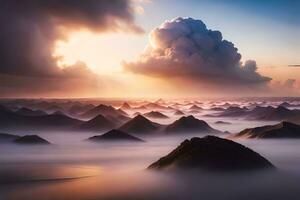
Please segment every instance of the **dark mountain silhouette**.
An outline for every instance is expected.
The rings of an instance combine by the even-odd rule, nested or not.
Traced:
[[[72,127],[81,123],[81,121],[76,119],[71,118],[64,115],[52,115],[32,116],[28,116],[20,115],[9,110],[3,107],[0,107],[0,128],[8,129],[21,130],[25,128],[28,129],[34,129],[34,130],[38,128],[53,129],[64,129]]]
[[[202,110],[204,109],[196,105],[192,105],[189,109],[190,110],[199,110],[197,111]]]
[[[237,134],[236,134],[232,137],[237,138],[300,138],[300,125],[284,121],[275,125],[271,125],[259,127],[251,128],[246,129]]]
[[[291,104],[287,102],[282,102],[284,103],[279,104],[279,106],[286,107],[287,108],[293,106]]]
[[[287,120],[299,117],[300,119],[300,110],[291,110],[286,108],[282,106],[280,106],[276,108],[270,106],[268,107],[257,107],[248,113],[247,118],[258,120],[275,120],[273,121],[277,120],[279,121],[283,120]]]
[[[215,124],[226,125],[230,125],[231,123],[230,122],[220,121],[216,121]]]
[[[122,131],[113,129],[114,130],[108,131],[108,132],[101,135],[98,135],[88,138],[89,141],[97,142],[108,141],[127,141],[140,142],[144,142],[144,141],[136,137]]]
[[[157,131],[162,126],[149,120],[143,116],[142,115],[138,115],[120,127],[119,130],[121,130],[125,132],[139,134],[144,134]]]
[[[243,117],[249,120],[255,120],[276,121],[280,121],[284,120],[291,121],[297,121],[297,119],[300,119],[300,110],[295,109],[291,110],[285,107],[281,106],[279,106],[275,108],[271,106],[264,107],[258,106],[257,105],[254,109],[250,110],[246,108],[232,107],[230,107],[224,111],[218,114],[212,116],[217,117]]]
[[[107,115],[106,118],[113,122],[118,126],[119,126],[129,121],[130,119],[131,121],[131,118],[127,116],[121,115],[115,116]]]
[[[0,133],[0,143],[12,142],[13,141],[21,137],[20,136],[4,133]]]
[[[23,107],[23,108],[18,109],[16,112],[16,114],[28,116],[38,116],[47,115],[47,113],[43,111],[39,110],[32,110],[28,108]]]
[[[88,121],[84,122],[77,127],[78,130],[94,131],[98,131],[109,130],[116,127],[116,123],[108,119],[102,115],[99,115],[94,118]]]
[[[177,148],[167,155],[161,158],[157,161],[148,167],[148,169],[163,170],[182,170],[191,169],[196,170],[219,171],[241,171],[248,170],[271,169],[275,168],[270,162],[257,153],[250,149],[242,145],[227,139],[223,139],[213,136],[205,136],[207,137],[199,138],[196,137],[189,140],[186,140],[180,144]]]
[[[169,118],[169,117],[165,115],[160,112],[156,111],[152,111],[144,114],[143,115],[150,118],[157,118],[164,119]]]
[[[201,133],[205,133],[209,134],[214,133],[221,133],[221,132],[209,126],[205,121],[201,120],[198,119],[191,115],[189,116],[184,116],[174,122],[166,127],[165,130],[165,132],[170,133],[196,133],[194,132]]]
[[[185,113],[180,110],[176,110],[174,113],[174,115],[185,115]]]
[[[225,109],[221,107],[213,107],[211,108],[210,109],[210,110],[215,111],[224,111]]]
[[[115,109],[114,107],[101,104],[87,111],[80,116],[84,118],[88,118],[90,119],[95,117],[99,115],[107,116],[108,115],[113,116],[117,116],[127,114],[124,111]]]
[[[32,144],[30,145],[35,144],[49,144],[51,143],[46,140],[36,135],[28,135],[20,137],[13,141],[18,144]]]
[[[124,102],[120,108],[120,109],[125,110],[129,110],[133,108],[126,102]]]

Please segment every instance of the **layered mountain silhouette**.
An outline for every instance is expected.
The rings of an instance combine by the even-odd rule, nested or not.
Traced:
[[[94,118],[88,121],[82,123],[76,128],[79,130],[94,131],[98,131],[109,130],[115,128],[117,124],[115,122],[108,119],[102,115],[99,115]]]
[[[176,110],[174,113],[174,115],[185,115],[185,113],[180,110]]]
[[[49,144],[51,143],[46,140],[36,135],[26,135],[21,137],[20,137],[15,140],[14,139],[14,143],[21,144],[26,144],[30,145],[37,144]]]
[[[230,107],[222,112],[213,116],[220,117],[242,117],[251,120],[258,120],[273,121],[277,121],[288,120],[288,121],[300,119],[300,110],[291,110],[285,107],[281,106],[279,106],[275,108],[271,106],[266,107],[256,106],[254,109],[250,110],[246,108],[234,107]]]
[[[261,126],[262,127],[249,128],[244,130],[239,133],[234,135],[233,137],[236,138],[300,138],[300,125],[284,121],[275,125]]]
[[[197,111],[202,110],[204,109],[196,105],[192,105],[189,109],[190,110],[199,110]]]
[[[220,133],[222,132],[215,129],[214,129],[208,125],[205,121],[201,120],[198,119],[191,115],[189,116],[184,116],[174,122],[166,127],[165,130],[165,132],[170,133],[187,133],[185,134],[192,133],[205,133],[209,134],[214,133]]]
[[[140,142],[144,142],[143,140],[129,134],[119,130],[113,129],[101,135],[98,135],[88,138],[89,141],[97,142],[110,141],[125,141]]]
[[[91,104],[85,104],[77,103],[79,104],[75,104],[71,106],[68,110],[68,114],[73,115],[79,115],[85,112],[94,108],[95,107]]]
[[[115,107],[104,105],[105,104],[101,104],[85,112],[81,115],[82,118],[91,119],[99,115],[108,116],[108,115],[111,116],[116,117],[122,115],[127,115],[123,110],[119,110],[114,108]]]
[[[28,108],[23,107],[23,108],[18,109],[15,113],[20,115],[31,116],[38,116],[47,115],[47,113],[41,110],[32,110]]]
[[[82,121],[75,119],[69,117],[64,115],[56,115],[56,114],[37,116],[30,116],[20,115],[7,109],[4,107],[0,106],[0,128],[7,129],[12,129],[16,130],[21,129],[21,130],[25,128],[28,129],[35,129],[39,128],[52,129],[61,129],[70,128],[75,126],[81,123]]]
[[[128,104],[130,103],[124,102],[120,108],[120,109],[125,110],[129,110],[133,108]]]
[[[227,139],[223,139],[213,136],[205,136],[207,137],[199,138],[196,137],[189,140],[186,140],[180,144],[177,148],[167,155],[161,158],[149,166],[148,169],[161,170],[182,170],[186,171],[188,169],[196,170],[219,171],[243,171],[248,170],[271,169],[275,168],[269,161],[257,153],[250,149],[240,144]]]
[[[251,119],[260,120],[279,120],[277,121],[293,119],[299,117],[300,119],[300,110],[291,110],[282,106],[280,106],[276,108],[270,106],[268,107],[257,107],[255,108],[247,114],[247,117]]]
[[[123,125],[119,128],[118,129],[123,131],[125,132],[137,134],[144,134],[153,132],[158,131],[161,127],[161,125],[153,122],[141,115],[138,115]]]
[[[169,117],[165,115],[160,112],[156,111],[152,111],[144,114],[143,115],[150,118],[155,118],[164,119],[169,118]]]

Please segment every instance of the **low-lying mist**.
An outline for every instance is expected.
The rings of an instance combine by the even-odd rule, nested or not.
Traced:
[[[117,142],[109,143],[94,143],[83,141],[93,133],[63,133],[46,133],[41,135],[54,144],[45,146],[4,145],[0,146],[1,155],[0,159],[1,193],[2,199],[27,199],[34,200],[47,199],[51,200],[56,199],[71,200],[82,199],[247,199],[297,199],[300,194],[298,187],[300,179],[300,140],[239,140],[238,142],[243,144],[258,152],[272,162],[279,169],[271,172],[266,171],[229,174],[222,174],[186,172],[177,174],[156,172],[145,170],[149,165],[175,148],[185,139],[193,136],[156,137],[146,138],[146,143]]]

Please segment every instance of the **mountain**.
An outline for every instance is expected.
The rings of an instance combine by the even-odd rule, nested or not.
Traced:
[[[144,134],[157,131],[162,126],[149,120],[141,115],[138,115],[117,129],[125,132],[139,134]]]
[[[13,141],[21,137],[20,136],[4,133],[0,133],[0,143],[12,142]]]
[[[30,116],[20,115],[0,106],[0,128],[6,129],[23,130],[24,128],[29,129],[38,129],[36,128],[42,129],[40,128],[47,129],[63,129],[70,128],[81,123],[81,121],[76,119],[71,118],[64,115],[54,115]]]
[[[46,140],[36,135],[28,135],[20,137],[13,141],[16,143],[19,144],[49,144],[51,143]]]
[[[78,115],[82,114],[82,113],[92,109],[95,107],[91,104],[85,104],[77,103],[79,104],[75,104],[71,106],[68,110],[68,114],[74,115]]]
[[[113,128],[115,128],[116,125],[117,124],[112,121],[108,119],[102,115],[99,115],[94,118],[88,121],[84,122],[77,127],[78,130],[95,131],[109,130]]]
[[[118,116],[126,114],[127,115],[124,111],[115,109],[114,107],[101,104],[85,112],[80,116],[84,118],[88,118],[90,119],[95,117],[99,115],[108,116],[106,115],[114,116]]]
[[[180,110],[176,110],[174,113],[174,115],[185,115],[185,113],[184,113]]]
[[[161,110],[168,109],[164,106],[160,105],[156,103],[149,103],[145,105],[143,105],[147,108],[153,110]]]
[[[143,115],[150,118],[157,118],[164,119],[169,118],[169,117],[165,115],[160,112],[154,111],[149,112],[144,114]]]
[[[246,129],[237,134],[236,134],[232,137],[237,138],[300,138],[300,125],[284,121],[275,125],[271,125],[259,127],[251,128]]]
[[[192,105],[189,109],[190,110],[202,110],[204,109],[196,105]]]
[[[299,117],[300,119],[300,110],[291,110],[282,106],[278,106],[277,108],[274,108],[270,106],[268,107],[257,107],[248,113],[247,118],[258,120],[275,121],[287,120]]]
[[[64,109],[63,108],[59,106],[54,104],[53,106],[52,104],[45,109],[45,110],[50,113],[53,113],[59,111],[63,111]]]
[[[101,135],[99,135],[88,138],[88,140],[95,142],[110,141],[127,141],[140,142],[144,142],[144,141],[136,137],[122,131],[113,129],[113,130],[108,131],[108,132]]]
[[[131,121],[131,118],[127,116],[123,115],[114,116],[108,115],[106,115],[106,118],[113,122],[118,126],[119,126],[129,121],[130,119]]]
[[[216,121],[215,124],[224,125],[230,125],[231,123],[230,122],[220,121]]]
[[[213,136],[205,136],[207,137],[199,138],[196,137],[189,140],[186,140],[180,144],[177,148],[167,155],[161,158],[149,166],[148,169],[161,170],[182,170],[191,169],[195,170],[220,171],[243,171],[248,170],[271,169],[275,168],[270,162],[260,155],[252,150],[240,144],[227,139],[223,139]]]
[[[47,113],[43,111],[39,110],[33,110],[23,107],[19,109],[14,113],[21,115],[30,116],[38,116],[47,115]]]
[[[225,109],[221,107],[211,107],[210,110],[215,111],[224,111]]]
[[[120,108],[120,109],[125,110],[129,110],[133,108],[126,102],[124,102]]]
[[[282,103],[278,105],[280,106],[285,107],[288,108],[286,107],[291,107],[292,105],[290,103],[286,102],[282,102]]]
[[[201,120],[198,119],[191,115],[189,116],[184,116],[174,122],[166,127],[165,130],[165,132],[170,133],[196,133],[194,132],[201,133],[205,133],[209,134],[214,133],[220,133],[222,132],[215,129],[214,129],[208,125],[205,121]]]
[[[222,117],[239,117],[246,116],[248,112],[248,109],[247,108],[243,108],[232,106],[230,107],[229,107],[222,112],[217,115],[217,116]]]

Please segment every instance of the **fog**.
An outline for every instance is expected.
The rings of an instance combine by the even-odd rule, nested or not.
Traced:
[[[237,173],[215,173],[187,171],[175,173],[164,173],[147,170],[148,166],[177,147],[184,140],[195,136],[202,137],[206,134],[190,134],[186,132],[179,135],[155,134],[147,137],[143,135],[136,135],[147,142],[115,142],[97,143],[85,141],[89,137],[106,132],[86,131],[48,131],[36,129],[30,130],[10,129],[8,133],[20,135],[36,134],[50,142],[52,145],[20,145],[12,143],[0,143],[0,200],[56,200],[131,199],[135,200],[140,199],[202,199],[215,200],[219,199],[226,200],[261,200],[298,200],[300,195],[299,185],[300,181],[300,139],[239,139],[235,141],[256,151],[276,166],[277,170]],[[210,117],[209,115],[217,113],[208,108],[222,106],[226,109],[226,101],[199,103],[204,109],[193,114],[196,118],[204,120],[215,129],[236,133],[246,128],[275,124],[280,121],[264,121],[246,120],[241,117]],[[164,119],[150,119],[154,122],[166,125],[171,123],[182,116],[174,116],[174,110],[179,109],[188,115],[191,103],[183,103],[177,105],[173,102],[165,105],[175,106],[172,110],[160,110],[170,118]],[[252,108],[257,104],[265,106],[270,105],[278,105],[282,102],[250,102],[246,101],[236,102],[232,101],[231,105],[245,106]],[[128,116],[133,117],[137,110],[126,110]],[[224,133],[217,136],[226,138],[230,135]],[[215,124],[216,121],[230,122],[226,124]],[[144,113],[156,109],[148,109],[140,112]],[[138,107],[142,104],[130,104]],[[14,102],[9,106],[14,107]]]
[[[241,143],[253,149],[271,161],[279,170],[269,172],[265,171],[240,174],[222,174],[186,172],[182,174],[163,173],[146,170],[147,166],[176,147],[183,139],[192,137],[192,135],[176,137],[159,137],[145,138],[147,143],[103,143],[99,144],[82,141],[94,133],[48,132],[40,135],[52,142],[54,145],[40,146],[0,145],[1,157],[0,155],[1,199],[28,199],[32,200],[49,199],[137,199],[250,199],[298,199],[300,192],[298,188],[300,180],[300,140],[237,140]]]

